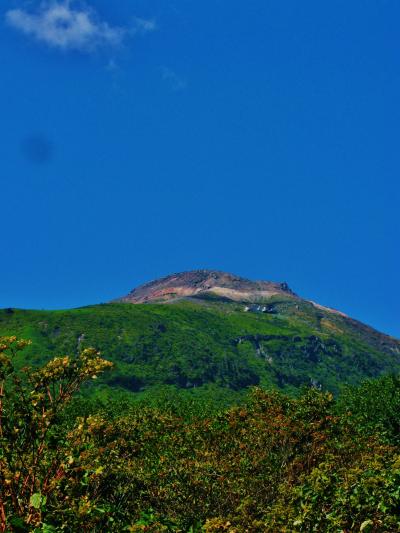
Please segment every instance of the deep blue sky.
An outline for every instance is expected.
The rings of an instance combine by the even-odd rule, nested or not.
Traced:
[[[198,268],[217,268],[252,278],[285,281],[300,295],[339,309],[382,330],[400,337],[399,239],[400,161],[400,4],[397,0],[309,1],[240,1],[138,0],[71,2],[64,9],[86,13],[91,5],[90,19],[102,30],[95,40],[59,47],[56,35],[33,34],[29,24],[38,23],[53,6],[17,0],[2,3],[0,17],[1,216],[0,307],[63,308],[107,301],[125,293],[138,284],[168,273]],[[104,30],[106,22],[108,29],[122,28],[117,44]]]

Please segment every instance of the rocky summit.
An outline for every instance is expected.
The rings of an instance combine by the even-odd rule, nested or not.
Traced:
[[[137,287],[128,294],[116,301],[135,303],[158,303],[169,302],[189,298],[208,298],[213,297],[238,302],[261,302],[275,296],[283,296],[293,298],[298,298],[286,282],[254,281],[229,273],[213,270],[195,270],[186,272],[172,274]]]
[[[135,288],[125,296],[115,300],[115,302],[137,304],[176,303],[183,300],[211,300],[229,302],[246,303],[251,305],[245,310],[266,312],[273,307],[262,305],[278,300],[293,304],[303,302],[310,304],[315,308],[325,312],[346,316],[344,313],[311,301],[304,300],[295,293],[286,282],[260,281],[255,281],[223,271],[202,269],[172,274],[162,278],[157,279]]]

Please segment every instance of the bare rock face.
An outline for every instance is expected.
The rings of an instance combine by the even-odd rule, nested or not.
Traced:
[[[209,270],[197,270],[173,274],[138,287],[131,291],[128,295],[117,300],[121,302],[138,303],[160,303],[173,301],[186,298],[207,298],[211,297],[240,302],[259,302],[278,295],[294,299],[298,298],[291,290],[286,283],[279,283],[267,281],[253,281],[231,274],[219,271]]]

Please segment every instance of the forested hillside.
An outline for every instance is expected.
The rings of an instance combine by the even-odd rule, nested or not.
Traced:
[[[172,387],[191,396],[214,395],[235,401],[248,386],[272,387],[295,393],[303,385],[310,385],[335,392],[345,383],[359,383],[363,378],[398,371],[400,367],[400,346],[399,342],[347,317],[318,308],[308,302],[279,297],[271,298],[268,305],[250,307],[245,304],[209,299],[184,301],[170,305],[157,305],[107,304],[66,311],[29,311],[9,309],[0,311],[0,335],[14,334],[34,341],[33,346],[25,351],[20,364],[39,365],[56,355],[77,353],[85,347],[94,347],[106,355],[114,364],[114,370],[86,391],[101,396],[134,393],[136,398]]]

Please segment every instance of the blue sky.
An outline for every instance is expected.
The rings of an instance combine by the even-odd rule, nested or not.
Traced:
[[[236,1],[102,0],[51,2],[13,0],[2,3],[0,15],[1,217],[0,307],[63,308],[107,301],[125,293],[138,284],[168,273],[198,268],[219,268],[252,278],[285,281],[300,295],[339,309],[400,338],[399,239],[400,104],[399,3],[394,0],[313,1]]]

